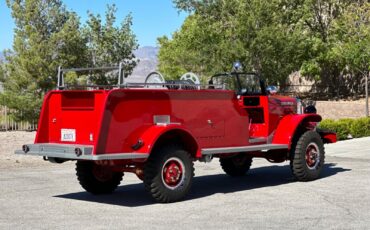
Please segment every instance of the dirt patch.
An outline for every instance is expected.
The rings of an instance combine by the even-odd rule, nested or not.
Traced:
[[[17,167],[32,166],[36,166],[45,165],[51,163],[46,162],[40,157],[35,156],[31,156],[15,155],[13,151],[21,149],[22,145],[28,143],[33,143],[35,138],[36,132],[12,131],[10,132],[0,132],[0,170],[10,168]]]

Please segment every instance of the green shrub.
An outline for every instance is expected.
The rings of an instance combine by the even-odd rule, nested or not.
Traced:
[[[337,136],[339,140],[344,140],[349,138],[347,137],[351,134],[353,136],[351,132],[351,128],[354,121],[353,119],[348,119],[348,118],[346,119],[341,119],[335,122],[336,124],[336,128]]]
[[[322,120],[319,125],[319,128],[324,129],[330,130],[334,131],[336,129],[335,122],[334,120],[330,119],[324,119],[326,120]]]
[[[325,129],[329,130],[334,131],[337,133],[337,139],[339,140],[343,140],[347,139],[351,131],[351,125],[353,121],[352,119],[343,119],[336,121],[329,119],[325,120],[324,120],[320,123],[319,128]]]
[[[352,119],[347,118],[345,119],[341,119],[336,121],[331,119],[327,119],[322,121],[319,126],[319,128],[323,129],[327,129],[336,132],[338,140],[343,140],[348,139],[349,134],[350,135],[355,138],[370,136],[370,118],[366,118]]]
[[[370,136],[370,117],[369,117],[362,118],[354,120],[352,125],[351,128],[351,135],[356,138],[361,137]]]

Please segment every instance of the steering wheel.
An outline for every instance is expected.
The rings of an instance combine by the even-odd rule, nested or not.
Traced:
[[[200,83],[200,81],[197,75],[191,72],[189,72],[184,74],[183,74],[180,79],[181,80],[187,81],[191,81],[194,85],[195,84],[199,85]]]
[[[163,76],[160,72],[152,72],[146,77],[145,82],[145,84],[149,84],[153,83],[158,84],[164,84],[165,82],[165,80]],[[159,85],[147,85],[144,87],[149,88],[163,88],[163,86]]]

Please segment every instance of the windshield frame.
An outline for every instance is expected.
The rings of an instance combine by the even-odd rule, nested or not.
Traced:
[[[219,77],[235,77],[236,79],[235,83],[237,84],[237,90],[235,90],[238,95],[267,95],[267,93],[264,81],[259,77],[259,75],[253,72],[229,72],[231,73],[226,72],[224,73],[219,73],[212,76],[210,81],[213,85],[214,81],[214,78]],[[255,93],[251,94],[247,92],[243,92],[243,88],[242,86],[240,76],[242,75],[250,75],[255,77],[258,79],[260,88],[261,89],[260,93]]]

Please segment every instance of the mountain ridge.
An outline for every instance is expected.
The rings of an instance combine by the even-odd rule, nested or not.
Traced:
[[[128,78],[129,83],[131,81],[135,81],[137,82],[144,81],[147,75],[152,72],[157,70],[158,63],[158,59],[157,57],[159,49],[158,47],[148,46],[143,46],[134,51],[134,53],[137,59],[138,59],[138,63],[133,72]],[[0,61],[5,61],[4,52],[0,51]]]
[[[137,82],[141,82],[145,81],[146,76],[150,73],[157,70],[158,64],[158,59],[157,57],[159,49],[158,47],[148,46],[143,46],[134,51],[135,57],[139,60],[137,65],[134,69],[133,73],[127,78],[127,82],[131,82],[133,81]]]

